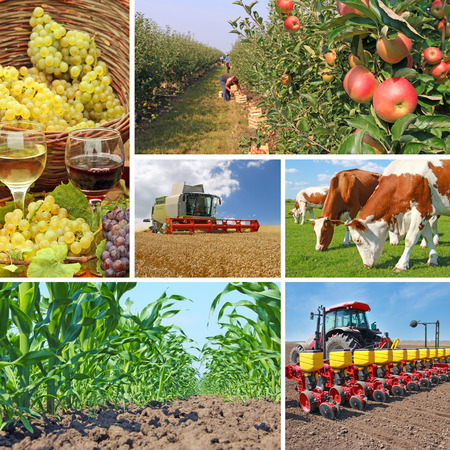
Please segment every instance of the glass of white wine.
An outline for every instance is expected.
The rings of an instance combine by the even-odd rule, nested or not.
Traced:
[[[39,178],[45,169],[47,156],[47,151],[45,134],[40,124],[23,120],[15,120],[6,122],[0,124],[0,181],[4,183],[10,190],[13,196],[17,208],[24,209],[24,203],[26,194],[31,184]]]

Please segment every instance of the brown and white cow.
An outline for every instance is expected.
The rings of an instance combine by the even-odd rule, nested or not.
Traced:
[[[329,192],[322,211],[322,216],[312,221],[317,240],[315,250],[322,251],[326,250],[331,242],[334,231],[334,227],[342,223],[355,218],[360,210],[365,204],[374,191],[382,174],[365,171],[358,169],[352,169],[339,172],[332,179],[330,183]],[[350,240],[350,235],[347,228],[346,236],[342,245],[348,245]]]
[[[404,215],[410,212],[410,223],[405,240],[405,249],[393,272],[405,271],[409,266],[409,261],[412,249],[421,233],[427,241],[429,253],[428,265],[437,265],[437,254],[433,241],[431,228],[429,220],[435,215],[450,215],[450,160],[427,161],[423,160],[398,160],[391,163],[385,170],[377,189],[363,208],[358,219],[346,224],[362,258],[364,266],[369,268],[377,264],[382,252],[386,239],[386,231],[395,227],[399,220],[403,219]]]
[[[401,240],[406,234],[410,226],[411,222],[411,211],[410,211],[404,215],[402,219],[397,218],[392,232],[391,229],[388,232],[390,245],[399,245]],[[432,217],[429,221],[433,236],[433,242],[436,247],[440,242],[437,224],[437,221],[439,217],[438,215]],[[420,243],[420,247],[425,248],[428,246],[424,237]]]
[[[301,225],[304,225],[306,212],[309,212],[312,219],[314,218],[313,208],[322,209],[328,192],[329,187],[310,187],[299,191],[296,197],[295,207],[288,214],[293,215],[295,223],[299,223],[300,216],[302,216]]]

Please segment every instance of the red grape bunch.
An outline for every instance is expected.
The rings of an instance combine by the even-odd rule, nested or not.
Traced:
[[[129,219],[130,221],[129,207],[124,210],[120,206],[116,206],[113,210],[109,211],[102,219],[103,235],[107,240],[104,251],[101,256],[101,267],[105,272],[105,277],[121,277],[125,275],[129,269]]]

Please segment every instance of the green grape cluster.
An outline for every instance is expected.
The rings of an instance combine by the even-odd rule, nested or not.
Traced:
[[[1,121],[8,121],[16,119],[34,120],[40,122],[46,131],[66,131],[77,128],[94,127],[123,116],[126,112],[119,99],[115,96],[111,83],[111,77],[105,62],[99,60],[100,50],[96,48],[94,37],[90,37],[88,33],[74,30],[67,31],[65,27],[52,19],[40,6],[33,11],[30,21],[32,28],[27,52],[33,65],[33,68],[22,67],[18,70],[13,67],[0,67],[0,113]]]
[[[5,215],[5,224],[0,226],[0,260],[5,260],[11,256],[11,252],[22,253],[24,261],[30,261],[38,250],[44,249],[56,244],[62,243],[66,245],[70,254],[77,256],[88,253],[94,238],[94,234],[83,218],[78,218],[71,220],[68,216],[68,211],[57,204],[53,196],[47,195],[44,200],[33,201],[29,204],[26,217],[21,209],[17,209]]]

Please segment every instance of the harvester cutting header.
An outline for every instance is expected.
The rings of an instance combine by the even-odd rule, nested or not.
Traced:
[[[191,186],[182,181],[182,183],[173,184],[170,196],[164,196],[156,198],[155,203],[152,208],[151,219],[146,219],[147,222],[151,222],[150,229],[154,232],[164,232],[168,234],[179,232],[188,232],[192,234],[196,231],[213,232],[220,232],[235,231],[240,232],[244,229],[255,233],[259,228],[259,224],[257,220],[220,219],[215,218],[217,206],[221,204],[221,199],[219,196],[205,193],[202,184]]]

